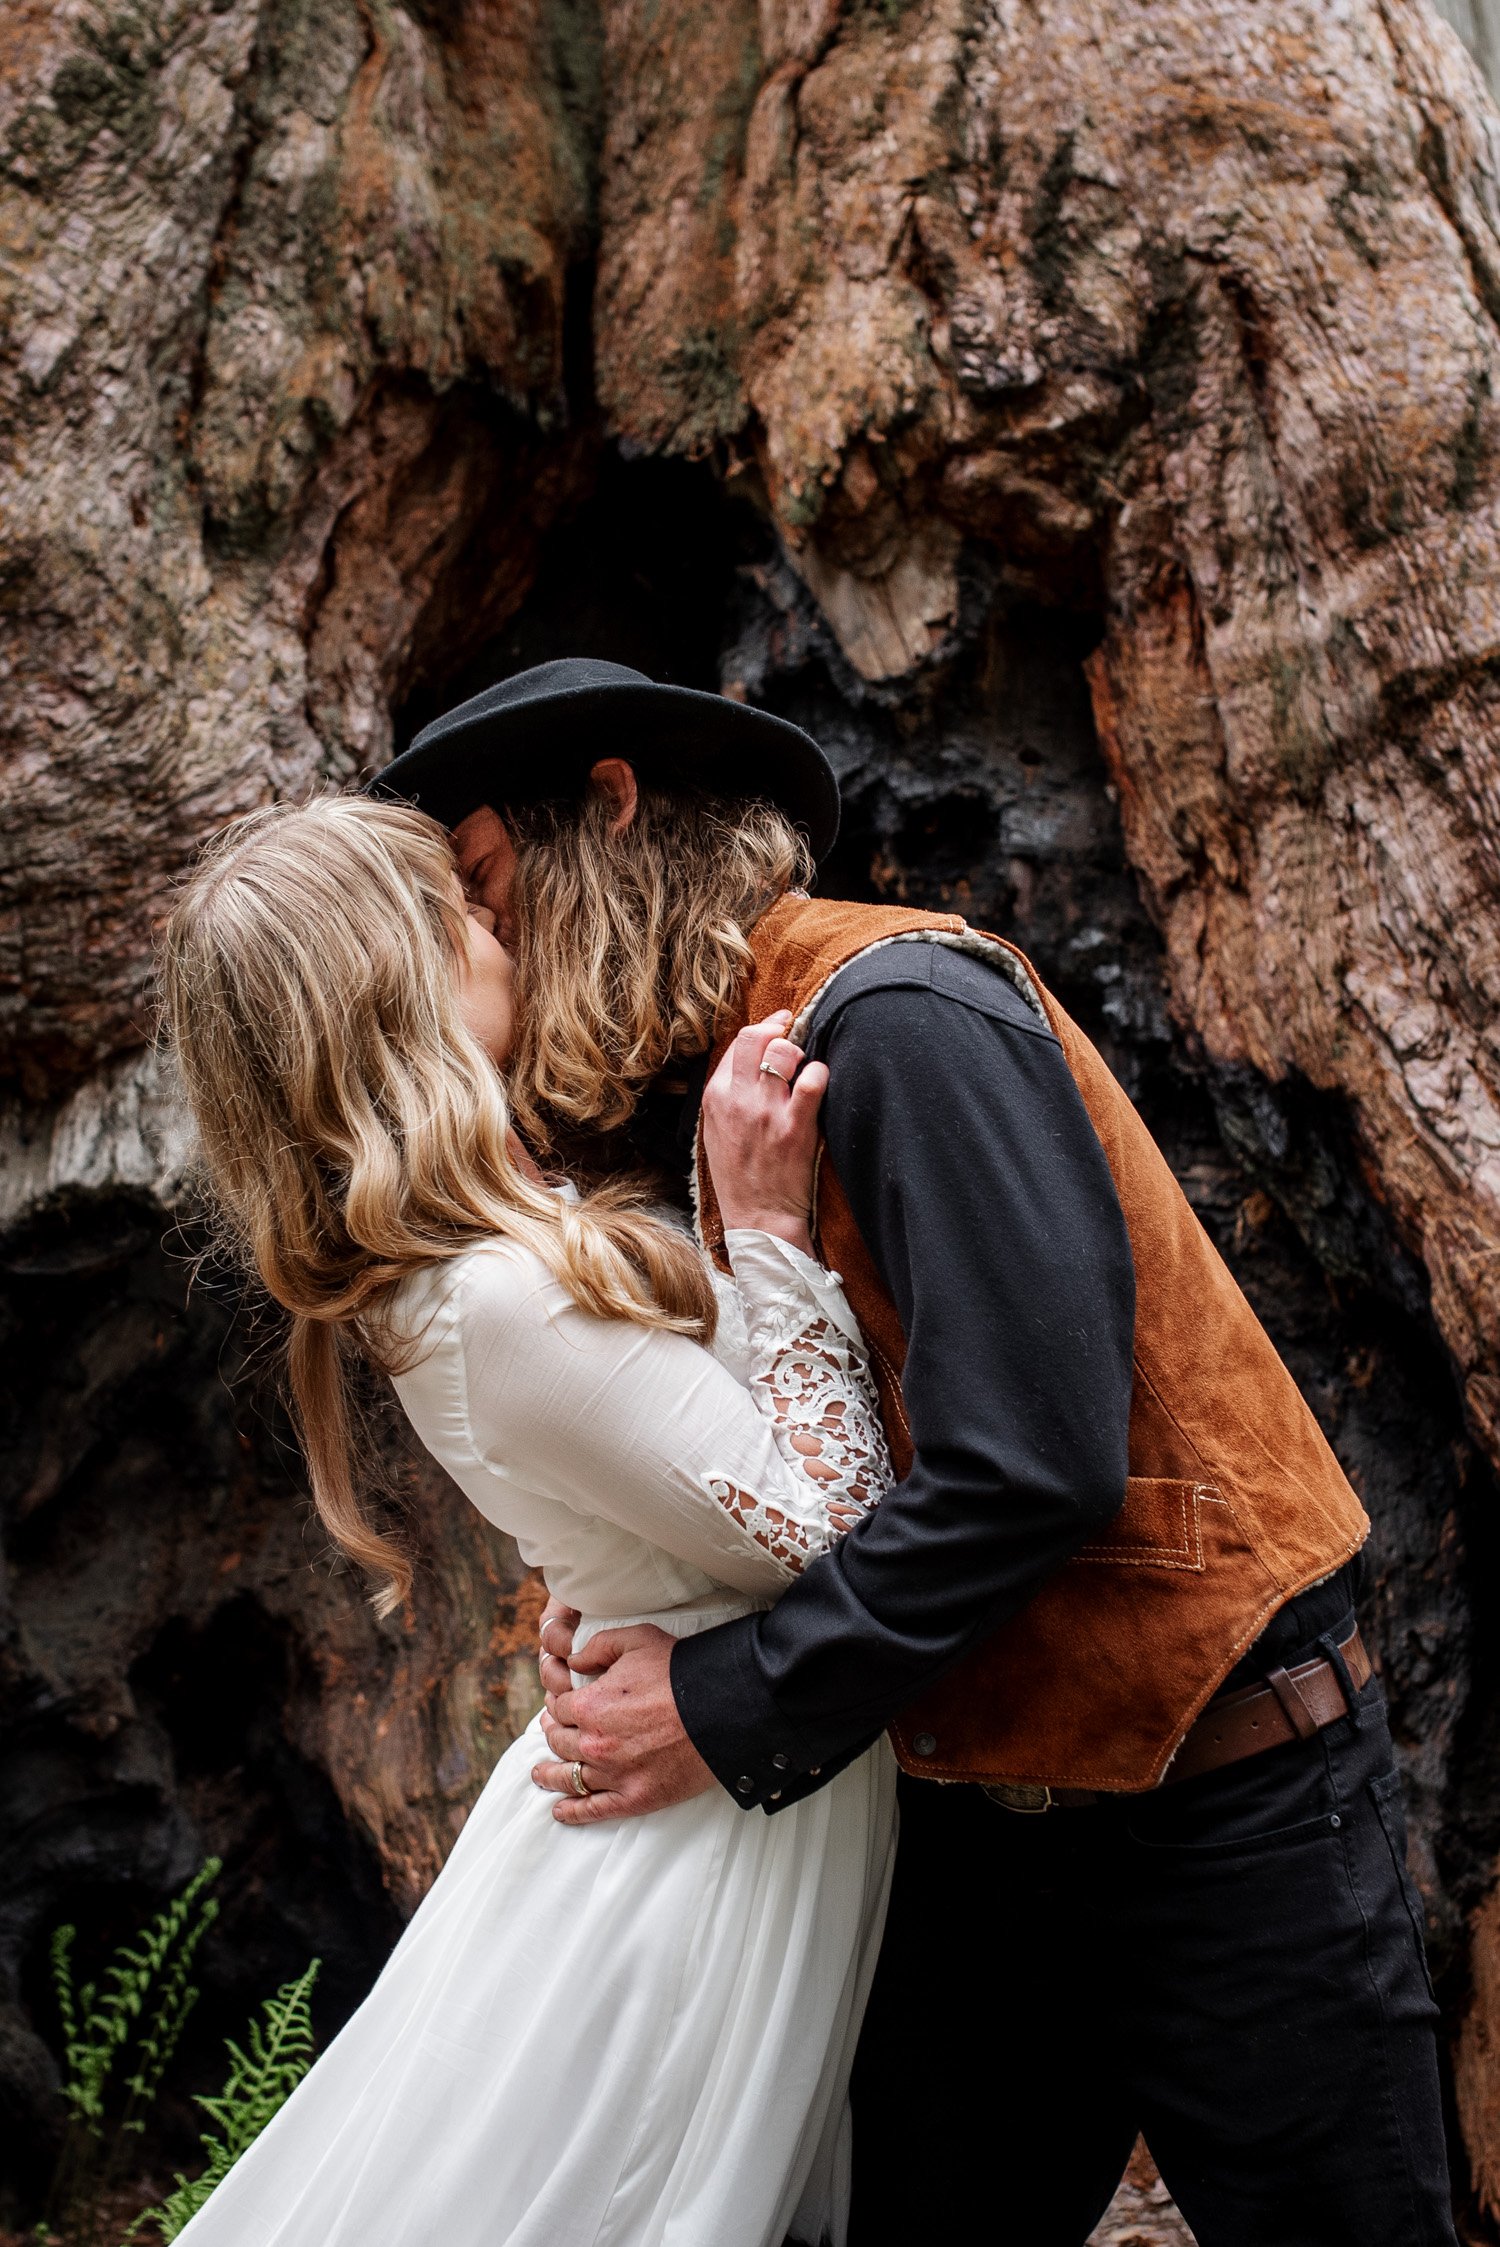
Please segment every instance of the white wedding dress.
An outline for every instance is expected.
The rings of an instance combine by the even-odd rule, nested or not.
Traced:
[[[882,1926],[894,1845],[894,1765],[884,1741],[815,1793],[772,1816],[742,1811],[722,1789],[642,1819],[564,1828],[529,1773],[547,1750],[536,1723],[505,1754],[374,1989],[297,2091],[180,2237],[192,2247],[780,2247],[784,2238],[843,2247],[848,2201],[847,2079]],[[421,1440],[485,1515],[512,1534],[554,1593],[586,1617],[577,1644],[611,1621],[650,1621],[679,1636],[762,1606],[887,1487],[890,1473],[858,1329],[835,1277],[769,1235],[730,1233],[735,1288],[725,1286],[714,1354],[671,1334],[589,1316],[526,1254],[498,1241],[473,1248],[406,1283],[401,1322],[423,1332],[423,1355],[395,1384]]]

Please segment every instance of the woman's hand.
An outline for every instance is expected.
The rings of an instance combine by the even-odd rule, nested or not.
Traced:
[[[549,1595],[539,1626],[539,1676],[549,1706],[556,1696],[571,1689],[573,1682],[569,1664],[575,1634],[581,1618],[578,1611]]]
[[[785,1036],[793,1017],[785,1011],[740,1031],[705,1089],[702,1114],[705,1152],[725,1229],[764,1230],[811,1254],[810,1216],[818,1141],[817,1118],[829,1073],[822,1063],[807,1063],[800,1049]]]

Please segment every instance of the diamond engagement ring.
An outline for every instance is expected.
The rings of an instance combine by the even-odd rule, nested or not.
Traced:
[[[759,1073],[772,1075],[789,1087],[793,1081],[767,1060],[763,1060],[759,1065]]]

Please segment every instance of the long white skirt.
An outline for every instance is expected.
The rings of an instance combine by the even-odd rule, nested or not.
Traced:
[[[894,1764],[884,1741],[812,1797],[770,1817],[740,1810],[719,1790],[648,1818],[578,1829],[559,1827],[528,1773],[547,1751],[535,1725],[507,1751],[374,1989],[293,2096],[180,2237],[192,2247],[780,2247],[784,2238],[843,2247],[848,2214],[848,2077],[884,1917],[895,1834]]]

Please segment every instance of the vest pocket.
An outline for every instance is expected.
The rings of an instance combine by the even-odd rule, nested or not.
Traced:
[[[1215,1485],[1201,1480],[1143,1477],[1128,1478],[1124,1504],[1104,1537],[1092,1540],[1077,1550],[1070,1563],[1104,1563],[1202,1572],[1205,1565],[1200,1510],[1203,1504],[1225,1504]]]

